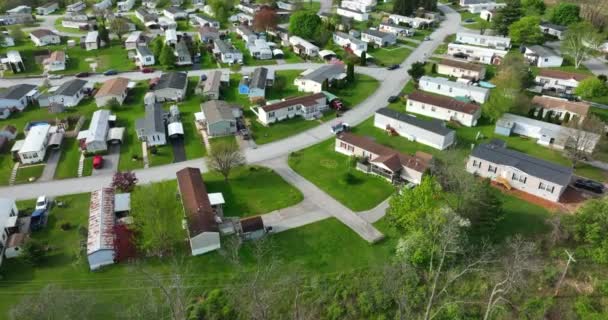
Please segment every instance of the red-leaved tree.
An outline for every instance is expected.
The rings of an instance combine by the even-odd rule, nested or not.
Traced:
[[[275,10],[272,7],[264,6],[255,14],[253,22],[253,27],[256,32],[261,32],[274,29],[277,25],[279,20]]]
[[[116,190],[122,192],[131,192],[137,184],[138,180],[134,172],[129,171],[123,172],[118,171],[114,174],[112,182],[112,187]]]

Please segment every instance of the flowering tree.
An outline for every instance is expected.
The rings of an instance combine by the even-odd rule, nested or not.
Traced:
[[[138,180],[134,172],[129,171],[126,172],[116,172],[113,177],[112,183],[112,187],[121,192],[131,192],[134,188],[138,181]]]

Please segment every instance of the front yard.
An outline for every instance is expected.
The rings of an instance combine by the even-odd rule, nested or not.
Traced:
[[[400,64],[411,54],[412,50],[400,43],[397,43],[396,45],[384,48],[370,48],[367,53],[372,56],[375,62],[381,66],[388,66],[394,64]]]
[[[18,168],[17,175],[16,174],[15,184],[28,183],[30,179],[37,180],[41,175],[44,169],[45,165],[43,164],[36,164],[32,165],[22,166]]]
[[[291,168],[344,205],[354,211],[362,211],[372,209],[391,195],[395,188],[384,179],[361,172],[355,169],[350,158],[334,151],[335,138],[332,138],[305,149],[290,154],[288,162]]]

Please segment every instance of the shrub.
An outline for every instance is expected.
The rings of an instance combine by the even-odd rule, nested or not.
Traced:
[[[60,224],[60,228],[65,231],[69,230],[73,227],[71,223],[69,222],[63,222]]]

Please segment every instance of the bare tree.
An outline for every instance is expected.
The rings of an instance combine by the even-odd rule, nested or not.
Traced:
[[[527,276],[532,272],[539,270],[536,258],[536,245],[532,242],[526,241],[519,235],[507,241],[507,251],[500,260],[500,271],[496,278],[495,283],[488,298],[484,315],[483,320],[488,320],[494,311],[499,308],[504,304],[510,304],[509,295],[526,284]]]
[[[115,17],[115,18],[111,20],[109,27],[110,32],[114,33],[118,36],[119,40],[122,39],[123,36],[129,32],[129,26],[128,22],[124,19],[120,17]]]
[[[411,292],[407,289],[415,288],[415,285],[411,285],[410,281],[417,281],[415,275],[415,270],[405,263],[394,263],[396,264],[386,265],[383,271],[383,288],[389,296],[390,296],[397,306],[397,312],[396,319],[403,320],[412,318],[412,305],[409,300]]]
[[[236,142],[223,142],[212,145],[210,153],[208,157],[207,163],[211,169],[219,172],[224,178],[226,183],[228,181],[229,175],[232,169],[245,164],[245,158],[243,154],[240,150]]]
[[[15,304],[9,312],[9,318],[17,320],[52,319],[62,319],[71,320],[91,318],[93,309],[96,304],[95,297],[86,292],[76,292],[75,290],[63,289],[54,285],[48,285],[41,290],[37,295],[23,297],[19,303]]]
[[[600,43],[601,45],[602,38],[589,23],[583,22],[570,26],[566,32],[565,37],[562,43],[562,51],[573,58],[575,67],[578,69],[582,63],[584,61],[597,54]]]
[[[240,265],[240,249],[242,245],[242,240],[238,235],[234,235],[226,238],[227,239],[222,240],[222,245],[220,251],[219,249],[219,254],[229,261],[232,264],[237,266]]]
[[[598,30],[602,31],[608,22],[608,18],[606,14],[608,11],[608,0],[579,0],[581,8],[581,16],[584,20],[588,21],[594,25]]]
[[[602,135],[604,131],[605,125],[597,116],[590,114],[580,121],[576,116],[565,125],[572,129],[570,133],[568,148],[566,153],[573,163],[575,167],[579,161],[584,160],[587,156],[591,154]]]
[[[572,262],[576,262],[573,255],[567,250],[565,250],[566,255],[567,253],[568,259],[566,265],[561,276],[556,285],[556,289],[554,295],[554,296],[558,296],[562,283],[566,276],[569,269],[569,267]]]

